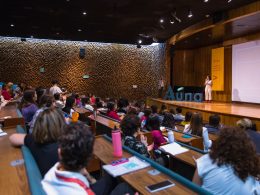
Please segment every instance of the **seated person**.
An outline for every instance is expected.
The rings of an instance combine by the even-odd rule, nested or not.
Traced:
[[[207,152],[211,146],[213,141],[209,140],[207,128],[203,127],[203,122],[201,114],[197,113],[193,113],[190,124],[186,126],[183,132],[202,137],[203,139],[204,151]]]
[[[151,109],[150,108],[146,108],[144,111],[144,114],[141,118],[141,122],[140,120],[141,124],[141,128],[143,129],[147,129],[146,124],[147,120],[149,117],[151,113]]]
[[[94,109],[92,105],[91,106],[89,97],[85,97],[81,99],[81,103],[84,108],[91,111],[94,111]]]
[[[120,121],[121,120],[116,111],[115,110],[115,104],[112,102],[108,102],[107,105],[107,110],[108,108],[107,112],[107,116],[116,120]]]
[[[256,151],[259,155],[260,153],[260,133],[256,132],[257,131],[252,130],[253,124],[251,120],[246,118],[245,118],[243,119],[242,119],[238,121],[237,122],[237,126],[246,131],[247,135],[248,134],[256,149]]]
[[[54,165],[45,176],[42,182],[43,188],[47,195],[91,195],[104,195],[108,194],[112,195],[125,194],[133,194],[133,190],[125,183],[122,183],[116,186],[117,182],[116,178],[111,177],[107,174],[98,181],[90,175],[86,169],[88,162],[92,156],[94,141],[94,137],[88,127],[83,124],[76,123],[68,125],[64,129],[64,133],[59,139],[59,146],[58,150],[59,158],[59,162]]]
[[[127,110],[125,104],[125,100],[122,98],[120,98],[117,103],[117,108],[118,106],[117,113],[122,113],[126,114],[127,112]]]
[[[49,89],[49,93],[52,95],[57,94],[55,93],[63,94],[64,93],[58,85],[59,84],[58,80],[53,80],[52,83],[53,86]]]
[[[54,95],[55,103],[55,107],[60,108],[58,109],[63,109],[65,106],[63,101],[61,101],[60,93],[55,93]]]
[[[72,116],[73,111],[74,113],[74,108],[73,108],[75,105],[75,98],[73,96],[69,96],[69,98],[68,96],[66,100],[65,107],[61,110],[64,112],[71,116]]]
[[[62,113],[57,109],[53,108],[49,108],[42,111],[36,119],[32,134],[20,134],[16,133],[10,136],[11,143],[15,146],[20,146],[24,145],[28,147],[36,161],[40,170],[42,176],[44,176],[47,171],[58,161],[58,152],[57,154],[58,145],[57,141],[60,136],[63,132],[63,128],[65,124],[65,121]]]
[[[255,149],[250,141],[249,137],[246,134],[242,129],[236,128],[230,127],[232,128],[225,128],[220,131],[219,137],[213,145],[209,153],[196,160],[197,168],[193,178],[193,182],[201,186],[205,189],[213,194],[238,194],[245,195],[252,194],[250,195],[260,194],[260,185],[259,181],[260,171],[260,159],[257,155]]]
[[[19,105],[19,109],[20,109],[23,116],[25,120],[25,122],[29,124],[33,118],[34,115],[38,109],[37,104],[36,106],[36,101],[37,97],[35,91],[33,90],[26,90],[23,95],[23,97],[20,104]]]
[[[181,122],[181,125],[186,126],[184,125],[190,124],[191,119],[192,115],[192,112],[188,112],[190,111],[186,112],[185,116],[185,120]]]
[[[164,112],[167,111],[167,108],[165,104],[163,104],[162,103],[161,108],[159,112],[160,115],[164,115]]]
[[[175,122],[174,117],[171,113],[165,112],[164,114],[164,118],[162,122],[162,126],[165,127],[173,129],[177,129],[175,125]]]
[[[151,147],[148,147],[147,140],[147,138],[142,135],[141,136],[141,141],[137,140],[137,137],[139,133],[140,124],[140,120],[138,116],[134,115],[126,115],[123,119],[120,124],[120,127],[123,133],[123,135],[124,145],[130,148],[144,156],[148,158],[150,157],[149,150],[151,150]]]
[[[207,129],[209,134],[210,133],[215,134],[219,134],[220,128],[220,116],[216,114],[212,115],[210,115],[209,120],[209,124],[206,124],[205,126]]]
[[[158,117],[156,116],[152,117],[151,117],[149,121],[149,126],[150,126],[152,130],[151,131],[152,136],[154,145],[153,149],[156,150],[163,144],[168,142],[167,141],[164,137],[160,129],[160,121]]]
[[[6,101],[8,101],[12,99],[12,95],[11,92],[6,84],[3,84],[2,87],[2,95]]]
[[[95,104],[97,109],[102,108],[103,108],[103,101],[100,101],[102,100],[98,97],[96,97],[95,102]]]
[[[182,108],[181,107],[177,107],[176,109],[176,113],[174,117],[174,118],[176,122],[180,122],[184,120],[185,118],[186,117],[182,115]]]

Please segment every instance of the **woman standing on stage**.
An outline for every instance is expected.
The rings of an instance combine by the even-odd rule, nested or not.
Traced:
[[[212,80],[210,75],[207,75],[206,79],[205,80],[205,100],[207,101],[211,101],[212,99],[212,83],[213,85]]]

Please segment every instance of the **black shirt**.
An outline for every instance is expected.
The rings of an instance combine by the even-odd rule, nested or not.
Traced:
[[[57,161],[58,163],[58,143],[54,142],[56,143],[39,144],[35,143],[31,134],[29,134],[25,136],[24,143],[30,150],[38,166],[42,176],[44,177],[44,175],[48,172],[50,168],[54,166]]]

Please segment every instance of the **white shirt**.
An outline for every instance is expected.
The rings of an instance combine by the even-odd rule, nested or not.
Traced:
[[[223,165],[219,167],[218,167],[216,163],[213,164],[212,160],[209,156],[208,153],[197,160],[197,168],[199,177],[202,179],[202,188],[203,188],[214,194],[221,195],[251,195],[260,194],[260,185],[259,181],[258,181],[252,177],[251,176],[247,178],[245,182],[242,181],[239,177],[235,175],[233,168],[229,165]]]
[[[202,135],[203,139],[204,151],[207,152],[212,145],[212,141],[210,140],[209,139],[208,132],[207,128],[203,127]],[[185,125],[183,132],[186,133],[187,133],[191,134],[192,130],[190,128],[190,124],[186,124],[188,125]]]
[[[63,177],[70,178],[75,178],[81,181],[88,187],[89,187],[89,183],[86,178],[82,174],[75,172],[65,171],[61,171],[57,169],[59,163],[56,163],[46,174],[43,180],[42,179],[42,184],[43,188],[47,195],[85,195],[87,194],[83,187],[82,188],[79,184],[72,182],[68,182],[60,179],[55,175],[57,174]]]
[[[62,90],[60,89],[61,88],[56,85],[55,85],[51,87],[50,90],[50,94],[54,95],[54,94],[58,93],[62,93]]]
[[[95,110],[94,109],[93,106],[89,105],[91,104],[87,104],[86,103],[85,108],[91,111]]]
[[[208,80],[206,79],[205,83],[206,87],[208,84],[208,86],[212,86],[212,80]]]

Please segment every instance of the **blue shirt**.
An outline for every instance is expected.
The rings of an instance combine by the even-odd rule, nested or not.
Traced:
[[[212,160],[208,154],[207,154],[196,160],[198,161],[197,162],[197,168],[199,177],[202,179],[202,187],[210,192],[214,194],[223,195],[221,194],[232,195],[251,195],[260,194],[260,182],[258,181],[253,177],[249,176],[244,183],[239,177],[235,175],[233,168],[229,165],[223,165],[219,167],[217,164],[212,162]]]

